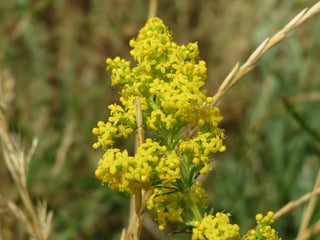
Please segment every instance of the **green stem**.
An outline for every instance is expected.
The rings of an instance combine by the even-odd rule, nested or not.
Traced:
[[[202,221],[202,217],[198,207],[197,206],[193,198],[192,197],[190,190],[187,194],[186,192],[187,196],[188,202],[190,206],[192,212],[196,220],[200,222]]]

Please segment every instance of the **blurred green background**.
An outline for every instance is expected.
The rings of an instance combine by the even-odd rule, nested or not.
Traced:
[[[113,192],[94,178],[94,171],[102,152],[94,151],[91,147],[96,138],[90,133],[97,121],[107,119],[107,106],[117,100],[119,90],[110,86],[110,74],[105,71],[105,58],[119,56],[130,60],[128,41],[137,35],[147,18],[149,1],[142,0],[0,0],[0,72],[10,83],[7,91],[13,92],[9,116],[11,131],[20,133],[25,142],[30,142],[34,136],[39,139],[39,145],[31,162],[28,183],[33,198],[47,200],[50,209],[54,211],[54,227],[51,239],[119,239],[122,228],[126,226],[129,206],[129,197],[124,194]],[[219,104],[224,119],[222,126],[227,132],[227,152],[216,155],[213,173],[204,180],[211,206],[217,211],[231,212],[233,222],[239,224],[243,233],[255,225],[254,215],[259,212],[265,215],[268,210],[276,211],[288,202],[295,199],[312,190],[320,164],[320,140],[299,123],[291,112],[298,111],[308,125],[312,126],[315,132],[320,132],[320,17],[316,16],[294,31],[292,35],[265,55],[254,70],[232,89]],[[219,85],[238,60],[243,63],[258,44],[281,28],[302,9],[317,2],[309,0],[233,0],[229,1],[215,0],[159,0],[158,15],[172,31],[175,41],[179,44],[198,41],[201,59],[207,60],[208,81],[206,85],[209,95],[213,95]],[[292,239],[296,236],[305,205],[277,220],[275,227],[283,239]],[[13,217],[0,215],[1,232],[6,239],[29,239]],[[1,156],[0,167],[0,192],[16,201],[20,201]],[[167,239],[158,231],[152,214],[147,216],[141,239]],[[293,102],[291,108],[286,108],[281,99],[281,94],[288,96]],[[320,219],[320,206],[318,202],[311,223]],[[123,147],[133,149],[133,142],[123,142]]]

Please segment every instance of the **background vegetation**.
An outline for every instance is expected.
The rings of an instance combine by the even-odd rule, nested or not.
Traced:
[[[54,210],[54,227],[51,239],[118,239],[123,226],[126,226],[129,206],[128,196],[110,190],[93,177],[100,154],[90,147],[96,138],[90,134],[97,121],[107,118],[107,105],[117,100],[117,89],[110,86],[110,74],[105,72],[105,58],[120,56],[130,60],[128,41],[135,36],[146,21],[149,1],[143,0],[55,0],[1,0],[0,5],[0,75],[6,91],[12,95],[9,115],[10,130],[20,134],[23,140],[28,143],[36,136],[39,140],[39,145],[31,161],[28,179],[29,189],[34,199],[46,199],[50,210]],[[312,190],[320,164],[320,142],[318,137],[320,113],[320,19],[318,15],[311,19],[287,39],[263,56],[256,69],[232,89],[222,100],[219,106],[224,117],[223,126],[227,134],[226,144],[228,149],[225,153],[217,155],[213,173],[205,179],[205,186],[208,191],[211,205],[215,210],[231,212],[233,221],[240,225],[243,233],[254,225],[254,215],[259,212],[276,211],[288,202],[295,199]],[[180,44],[197,41],[199,45],[201,58],[207,61],[208,71],[207,90],[213,95],[219,85],[237,61],[243,62],[260,42],[277,31],[303,8],[310,6],[316,2],[311,0],[240,0],[234,1],[208,0],[161,0],[158,7],[158,15],[171,28],[175,41]],[[278,219],[275,225],[283,239],[292,239],[297,235],[303,211],[302,207]],[[0,223],[3,239],[28,239],[21,226],[9,214],[0,214]],[[21,201],[1,156],[0,163],[0,192],[7,198],[17,202]],[[151,214],[147,219],[142,239],[167,239],[158,233]],[[294,115],[297,110],[312,131],[306,130]],[[311,223],[320,218],[320,206],[318,202]],[[291,98],[291,107],[285,107],[281,94]],[[133,143],[123,141],[123,146],[133,151]]]

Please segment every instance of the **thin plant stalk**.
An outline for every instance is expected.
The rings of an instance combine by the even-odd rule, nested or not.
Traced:
[[[213,97],[213,100],[210,104],[210,106],[216,106],[221,99],[224,94],[229,90],[246,75],[255,68],[259,59],[269,50],[287,37],[290,31],[294,29],[299,26],[307,20],[320,12],[320,1],[319,1],[310,8],[306,8],[298,14],[288,23],[279,31],[271,37],[264,40],[248,58],[244,64],[240,65],[238,61],[236,64],[224,80]],[[189,126],[186,131],[184,138],[181,139],[183,140],[191,137],[198,131],[198,127]]]
[[[124,239],[127,240],[139,240],[143,221],[143,217],[142,212],[144,208],[143,203],[145,204],[148,199],[144,199],[150,197],[150,195],[146,194],[145,194],[143,190],[138,190],[138,191],[131,199],[130,209],[129,224],[128,230],[126,234]],[[142,112],[141,105],[139,97],[135,97],[136,118],[138,130],[137,139],[137,148],[143,144],[144,140],[144,132],[143,127]],[[122,236],[121,239],[123,238]]]
[[[289,32],[295,28],[299,26],[307,20],[320,12],[320,0],[310,8],[306,8],[298,14],[278,32],[270,38],[266,38],[256,49],[249,57],[245,63],[241,65],[238,62],[224,80],[217,92],[213,97],[214,99],[211,105],[216,105],[223,95],[249,72],[254,69],[258,61],[266,52],[279,43],[287,37]]]
[[[304,212],[301,223],[298,235],[298,239],[302,237],[303,236],[305,231],[306,231],[311,218],[315,207],[317,198],[319,196],[315,195],[310,199],[310,200],[308,205]],[[313,191],[318,188],[320,187],[320,170],[319,168]]]
[[[306,230],[302,235],[303,236],[297,237],[297,239],[295,240],[305,240],[309,239],[316,234],[320,232],[320,220],[318,220],[318,221]]]
[[[300,205],[309,200],[314,196],[319,195],[320,193],[320,187],[311,192],[307,193],[298,199],[293,201],[291,201],[284,206],[275,213],[273,219],[276,220],[287,213],[294,210],[300,206]]]
[[[27,170],[29,162],[28,156],[25,155],[21,149],[18,149],[12,138],[12,137],[8,131],[7,125],[4,117],[1,113],[2,117],[1,118],[3,121],[1,125],[0,134],[2,141],[2,147],[4,155],[5,162],[8,168],[10,173],[14,180],[19,192],[21,197],[22,197],[23,203],[28,213],[31,218],[31,227],[26,225],[26,229],[30,231],[28,232],[32,235],[38,240],[44,240],[43,234],[41,232],[41,225],[35,209],[27,189],[26,182]],[[34,140],[32,145],[31,150],[28,154],[30,158],[37,144],[37,140]]]
[[[38,142],[36,139],[33,140],[29,151],[25,151],[22,147],[18,138],[12,135],[9,129],[7,117],[7,111],[11,102],[14,99],[10,97],[15,94],[8,94],[8,91],[4,90],[3,86],[7,84],[8,85],[13,86],[13,79],[4,75],[4,78],[0,73],[0,134],[1,144],[0,146],[3,153],[5,163],[13,179],[19,193],[22,199],[23,209],[17,206],[14,202],[7,199],[0,195],[0,198],[5,202],[8,208],[18,221],[32,237],[32,239],[39,240],[44,240],[48,239],[51,230],[53,213],[51,212],[47,212],[47,208],[46,203],[40,203],[36,206],[32,201],[27,186],[27,179],[29,164]]]
[[[148,17],[149,18],[156,16],[157,11],[157,7],[158,1],[156,0],[150,0],[149,4],[149,8]]]
[[[147,192],[143,190],[138,190],[140,191],[131,198],[130,203],[129,225],[127,233],[124,228],[120,239],[131,240],[129,239],[137,240],[139,239],[142,226],[143,222],[143,217],[142,213],[146,205],[148,200],[152,194],[152,190]],[[136,116],[138,131],[136,142],[136,152],[138,148],[144,141],[144,136],[143,125],[141,105],[139,97],[135,97]],[[158,0],[150,0],[149,6],[148,19],[156,15],[157,10],[157,6]]]

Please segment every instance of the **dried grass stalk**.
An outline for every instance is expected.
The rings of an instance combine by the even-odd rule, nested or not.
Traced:
[[[156,16],[157,8],[157,0],[150,0],[149,4],[149,8],[148,17],[149,18]]]
[[[312,196],[307,207],[304,212],[301,223],[297,238],[299,239],[303,236],[306,231],[312,216],[316,204],[317,196],[318,195],[313,195],[315,196]],[[313,191],[315,191],[315,189],[320,188],[320,171],[319,169],[317,176]]]
[[[20,142],[20,138],[10,133],[6,113],[8,107],[10,102],[9,95],[2,91],[5,89],[1,86],[0,91],[0,130],[1,148],[4,158],[5,163],[11,175],[23,201],[24,209],[20,208],[13,202],[6,199],[5,200],[7,207],[32,237],[37,240],[47,240],[51,228],[52,212],[47,213],[46,208],[46,204],[40,204],[37,211],[28,192],[26,179],[27,179],[29,165],[31,158],[36,148],[38,142],[35,138],[27,152]],[[1,82],[0,86],[10,85],[5,81],[13,81],[9,78],[1,78]]]
[[[309,239],[313,236],[320,232],[320,220],[319,220],[308,229],[304,232],[303,232],[302,236],[296,238],[298,239],[295,240],[305,240]]]
[[[280,42],[285,39],[289,32],[300,25],[308,19],[312,17],[320,12],[320,0],[318,3],[314,4],[311,8],[307,8],[303,10],[297,15],[283,28],[270,38],[265,39],[249,57],[245,63],[239,67],[239,62],[235,66],[225,79],[219,88],[216,94],[213,96],[214,100],[210,105],[216,105],[223,95],[233,86],[256,66],[257,62],[267,51]]]
[[[53,216],[53,212],[51,211],[48,212],[47,209],[47,202],[43,201],[39,201],[37,207],[37,213],[41,226],[42,231],[44,238],[44,239],[48,239],[52,228],[53,222],[52,224]]]
[[[300,206],[300,205],[309,200],[314,196],[320,194],[320,188],[318,188],[311,192],[304,195],[300,198],[297,200],[291,201],[275,213],[273,218],[275,219],[275,220],[279,218],[285,214],[291,211],[292,211]]]
[[[311,8],[307,8],[303,10],[297,15],[283,28],[275,34],[270,38],[266,38],[254,51],[248,58],[245,63],[240,66],[239,62],[236,64],[224,80],[213,97],[213,101],[209,106],[216,106],[224,94],[236,84],[240,80],[248,73],[255,68],[259,59],[271,48],[276,45],[287,37],[290,31],[297,27],[307,20],[320,12],[320,0],[318,3],[314,4]],[[198,127],[188,126],[190,127],[186,129],[184,137],[181,139],[182,141],[193,136],[198,130]],[[207,105],[206,103],[203,105]]]

